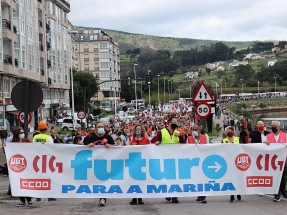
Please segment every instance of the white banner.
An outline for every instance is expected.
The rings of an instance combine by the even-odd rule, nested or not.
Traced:
[[[151,198],[175,196],[179,197],[196,196],[203,196],[264,194],[277,194],[285,162],[287,149],[285,144],[272,144],[268,146],[264,144],[251,144],[243,145],[221,144],[195,145],[186,144],[170,145],[159,145],[114,147],[107,149],[102,146],[97,146],[90,148],[83,146],[56,144],[46,144],[7,143],[6,152],[13,196],[26,196],[48,198],[94,198],[98,197],[105,198],[127,198],[136,197]]]

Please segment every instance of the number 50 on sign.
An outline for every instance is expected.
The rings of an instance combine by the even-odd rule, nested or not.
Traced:
[[[205,103],[198,103],[196,106],[196,115],[200,117],[201,118],[207,118],[211,113],[211,106],[209,104]]]

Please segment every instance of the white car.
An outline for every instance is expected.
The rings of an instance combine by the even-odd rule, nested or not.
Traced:
[[[111,108],[107,107],[106,106],[103,110],[107,112],[111,112],[113,110]]]
[[[62,124],[61,129],[66,131],[71,130],[73,130],[74,129],[73,126],[73,120],[70,118],[63,118],[63,120]],[[78,119],[75,123],[75,130],[76,129],[81,128],[81,125],[79,120]]]

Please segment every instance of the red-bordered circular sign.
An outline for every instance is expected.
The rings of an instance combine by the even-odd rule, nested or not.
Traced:
[[[83,110],[81,110],[77,112],[77,117],[80,119],[85,119],[86,117],[86,112]]]
[[[211,113],[211,106],[207,103],[198,103],[196,106],[195,111],[197,116],[201,118],[207,118]]]
[[[19,112],[17,116],[17,120],[18,120],[20,124],[24,125],[24,112]],[[28,116],[28,124],[30,124],[32,119],[32,115],[29,111]]]

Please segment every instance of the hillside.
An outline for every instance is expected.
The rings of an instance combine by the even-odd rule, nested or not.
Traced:
[[[168,50],[172,52],[179,50],[194,48],[204,46],[210,46],[211,44],[219,41],[213,40],[195,39],[183,38],[163,37],[148,35],[128,33],[129,32],[118,31],[107,29],[101,29],[109,35],[119,44],[121,53],[125,53],[127,49],[141,48],[143,52],[146,52],[160,50]],[[252,46],[255,41],[220,41],[225,44],[230,47],[234,47],[238,50]],[[78,28],[91,29],[87,27],[76,26]],[[93,28],[99,30],[101,28]]]

